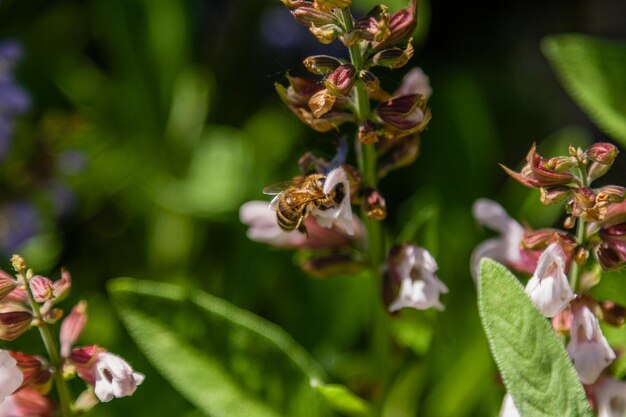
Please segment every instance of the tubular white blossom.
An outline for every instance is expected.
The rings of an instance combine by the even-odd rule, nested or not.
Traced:
[[[21,385],[24,378],[23,374],[17,366],[16,360],[7,352],[3,350],[0,350],[0,403],[8,396],[14,393]]]
[[[494,201],[487,199],[477,199],[473,206],[473,215],[477,222],[487,227],[500,233],[500,237],[486,240],[477,246],[474,250],[471,257],[471,267],[472,275],[475,281],[478,279],[480,260],[484,257],[492,259],[505,264],[517,263],[521,261],[520,247],[520,243],[524,235],[524,228],[507,214],[503,207]]]
[[[513,399],[511,395],[507,393],[504,397],[499,415],[499,417],[520,417],[520,413],[514,403]]]
[[[354,223],[352,217],[352,211],[350,201],[350,185],[346,174],[343,168],[340,167],[333,170],[327,175],[324,186],[324,193],[329,195],[338,184],[343,184],[343,189],[344,197],[338,207],[330,208],[325,210],[321,210],[317,208],[313,208],[311,213],[316,219],[319,225],[326,228],[331,228],[336,221],[349,235],[354,235]]]
[[[593,313],[587,306],[582,305],[574,308],[570,342],[566,348],[582,383],[587,384],[591,384],[595,382],[601,373],[616,357],[614,352],[603,335],[600,328],[598,320]]]
[[[624,417],[626,414],[626,383],[612,378],[604,377],[596,385],[594,391],[598,413],[598,417]]]
[[[568,282],[565,272],[566,255],[561,247],[558,243],[552,243],[548,247],[541,255],[534,274],[527,284],[525,291],[542,314],[546,317],[553,317],[563,310],[575,296]]]
[[[107,402],[114,398],[119,398],[132,395],[136,389],[144,380],[144,375],[138,372],[134,372],[130,365],[120,357],[114,354],[107,352],[99,352],[97,357],[96,366],[95,394],[101,402]]]
[[[439,299],[440,293],[447,293],[448,289],[443,282],[439,280],[435,273],[438,268],[435,260],[429,252],[422,248],[411,246],[406,246],[403,257],[395,267],[401,280],[400,291],[397,298],[393,301],[389,307],[389,311],[393,312],[405,307],[409,307],[417,309],[423,309],[434,308],[442,311],[444,308]]]

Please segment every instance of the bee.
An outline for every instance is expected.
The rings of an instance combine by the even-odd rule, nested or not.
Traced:
[[[279,183],[267,187],[262,191],[266,194],[275,196],[270,204],[270,208],[276,212],[278,225],[285,231],[290,231],[297,230],[306,234],[306,228],[303,223],[313,209],[326,210],[337,207],[343,201],[345,194],[343,182],[338,184],[327,194],[324,191],[326,176],[323,174],[316,173],[308,175],[297,177],[292,180]]]

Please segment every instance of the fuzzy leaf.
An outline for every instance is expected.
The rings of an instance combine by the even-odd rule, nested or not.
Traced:
[[[565,89],[577,103],[601,129],[626,147],[626,70],[626,44],[602,40],[587,36],[571,34],[547,36],[542,42],[542,50],[552,66]]]
[[[482,259],[479,286],[479,311],[491,350],[509,392],[522,416],[529,417],[537,416],[588,417],[592,415],[581,384],[564,348],[546,319],[542,316],[526,295],[521,284],[505,267],[490,259]]]
[[[109,289],[114,305],[130,334],[148,358],[176,390],[207,415],[213,417],[251,416],[260,417],[281,417],[288,416],[325,417],[331,415],[323,397],[312,387],[321,383],[324,373],[303,348],[279,327],[223,300],[202,292],[168,284],[123,278],[110,282]]]

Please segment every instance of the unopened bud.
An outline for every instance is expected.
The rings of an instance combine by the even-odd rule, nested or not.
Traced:
[[[53,283],[54,297],[54,303],[57,303],[61,301],[69,294],[71,287],[71,276],[68,270],[62,269],[61,278],[57,280]]]
[[[563,172],[567,170],[577,166],[577,161],[574,157],[558,156],[560,157],[555,157],[548,160],[545,165],[546,169],[552,170],[556,172]]]
[[[589,250],[584,247],[580,246],[575,253],[574,259],[577,264],[582,265],[586,264],[587,261],[589,257]]]
[[[379,140],[377,128],[376,124],[372,121],[368,119],[364,123],[359,126],[358,139],[361,143],[368,144],[377,142]]]
[[[430,113],[427,109],[425,100],[419,95],[407,95],[393,98],[387,102],[381,104],[377,107],[376,112],[380,119],[394,128],[401,131],[406,135],[414,133],[423,130],[430,119]]]
[[[568,229],[572,229],[575,227],[576,223],[576,218],[572,216],[567,216],[569,217],[566,217],[563,223],[564,228]]]
[[[48,310],[43,314],[43,318],[46,323],[53,324],[55,323],[62,318],[64,313],[62,309],[57,308],[53,308]]]
[[[386,5],[377,5],[362,17],[355,22],[354,31],[349,34],[348,38],[343,38],[344,42],[347,46],[351,42],[355,43],[360,40],[363,39],[376,42],[382,42],[388,38],[391,33],[390,26],[390,16]]]
[[[314,117],[319,118],[331,110],[336,100],[336,97],[326,89],[323,89],[313,95],[310,99],[308,103]]]
[[[541,188],[540,191],[540,199],[543,205],[550,205],[555,204],[562,201],[572,195],[572,190],[570,187],[560,186],[559,187]]]
[[[624,187],[613,185],[609,185],[596,190],[596,203],[600,202],[617,203],[622,202],[624,199],[626,194],[626,190]]]
[[[318,26],[311,24],[309,28],[310,32],[314,35],[319,42],[323,44],[329,44],[333,42],[341,32],[341,28],[334,24],[329,24]]]
[[[373,47],[378,50],[386,48],[390,46],[396,45],[411,37],[417,25],[417,0],[410,0],[409,4],[406,8],[402,9],[390,16],[389,21],[389,26],[390,34],[381,42],[374,42]]]
[[[24,259],[20,255],[14,254],[11,259],[12,266],[15,271],[19,273],[26,269],[26,265]]]
[[[87,304],[85,301],[81,301],[76,305],[62,323],[60,332],[61,354],[64,358],[70,355],[72,346],[76,343],[87,321]]]
[[[307,57],[303,62],[304,66],[312,73],[325,76],[337,69],[341,65],[341,61],[334,57],[326,55],[318,55],[314,56]]]
[[[626,312],[626,308],[623,306],[615,303],[611,301],[601,301],[600,306],[602,313],[602,317],[605,322],[614,326],[622,326],[625,322]]]
[[[351,6],[351,0],[314,0],[315,7],[320,10],[329,11],[335,8],[346,8]]]
[[[387,212],[385,199],[383,197],[378,191],[370,187],[365,190],[365,194],[363,204],[364,211],[366,215],[369,219],[380,220],[385,220]]]
[[[310,6],[304,6],[293,9],[291,12],[295,19],[301,24],[308,27],[312,25],[320,26],[337,23],[337,20],[334,14],[322,11]]]
[[[38,303],[42,303],[49,300],[53,297],[53,284],[51,280],[45,277],[37,275],[31,278],[29,282],[30,288],[34,298]]]
[[[29,311],[9,311],[0,313],[0,339],[5,340],[14,340],[23,333],[30,327],[33,316]]]
[[[14,277],[4,271],[0,270],[0,300],[3,299],[17,287],[17,282]]]
[[[325,81],[326,88],[335,95],[343,96],[348,95],[354,84],[356,77],[356,68],[350,64],[345,64],[340,66],[327,77]]]
[[[404,50],[397,47],[380,51],[371,58],[371,64],[373,65],[386,67],[390,69],[395,69],[400,68],[407,64],[414,54],[414,49],[410,41],[409,42]]]
[[[589,147],[585,153],[588,159],[592,161],[601,163],[609,166],[613,164],[616,157],[619,152],[616,146],[609,143],[597,143]]]

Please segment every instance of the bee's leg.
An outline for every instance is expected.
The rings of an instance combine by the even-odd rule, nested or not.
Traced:
[[[301,216],[299,219],[297,224],[295,228],[300,232],[306,234],[307,238],[309,237],[307,229],[304,223],[305,216]]]

